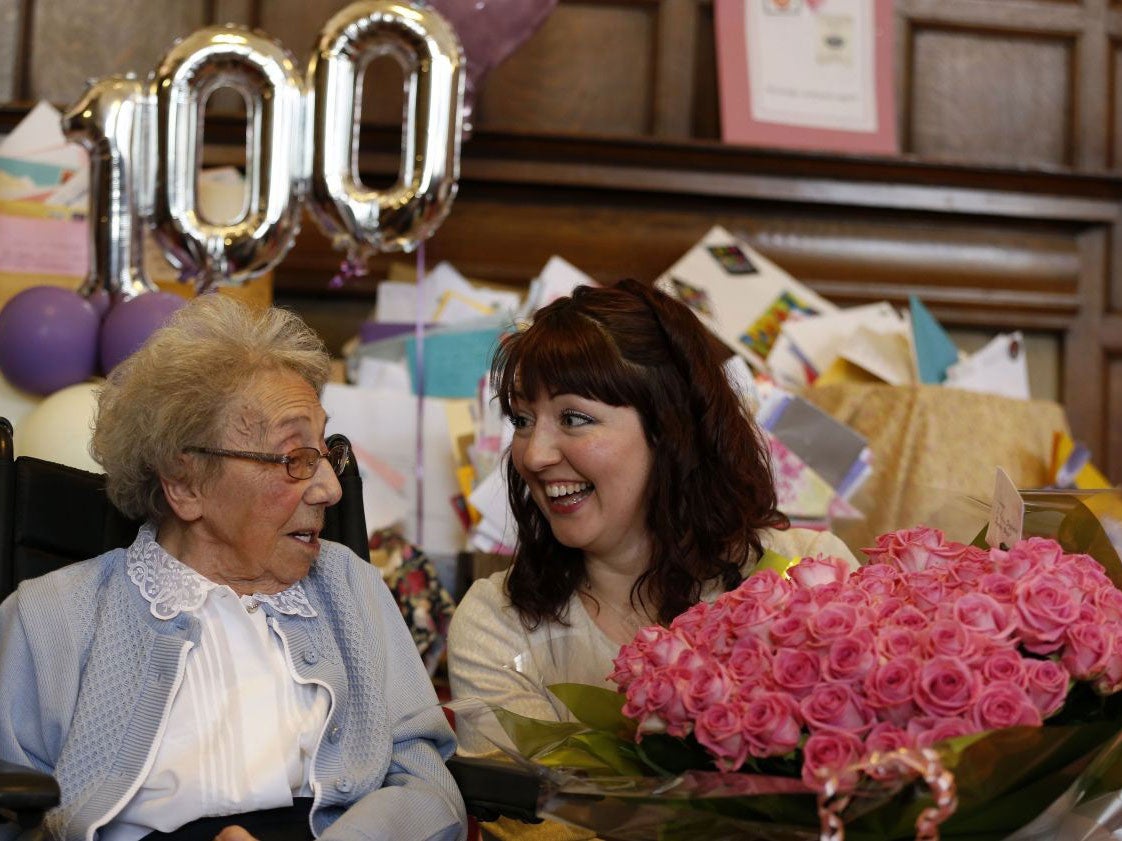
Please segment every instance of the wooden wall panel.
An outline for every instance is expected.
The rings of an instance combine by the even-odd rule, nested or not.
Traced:
[[[255,0],[259,18],[257,26],[280,40],[303,62],[309,56],[314,45],[317,33],[332,14],[348,5],[348,0]]]
[[[476,129],[485,130],[571,134],[645,135],[652,129],[655,82],[654,42],[657,32],[658,2],[621,2],[615,3],[589,3],[569,2],[559,5],[543,26],[524,46],[491,73],[477,103]]]
[[[130,71],[145,76],[176,38],[192,32],[206,23],[206,0],[177,0],[173,3],[152,2],[148,0],[102,0],[96,3],[76,3],[69,0],[37,0],[34,4],[33,29],[30,47],[29,99],[44,98],[63,105],[74,101],[84,92],[86,79]]]
[[[12,100],[18,97],[17,87],[20,64],[22,17],[20,1],[16,0],[0,0],[0,102]]]
[[[1109,153],[1108,166],[1115,169],[1122,165],[1122,42],[1112,39],[1110,43],[1108,75],[1108,120],[1107,124],[1109,135],[1107,146]]]
[[[924,156],[943,159],[995,162],[1012,159],[1024,164],[1063,165],[1073,162],[1072,139],[1073,41],[1059,38],[1019,37],[1004,33],[965,32],[933,27],[918,27],[912,30],[909,150]]]

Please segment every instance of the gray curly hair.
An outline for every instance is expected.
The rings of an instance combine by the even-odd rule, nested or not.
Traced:
[[[285,370],[298,374],[321,395],[330,373],[330,359],[320,338],[296,315],[283,309],[251,306],[224,295],[206,293],[177,311],[165,326],[153,333],[145,345],[113,370],[99,396],[90,453],[107,473],[107,492],[114,505],[129,517],[162,521],[170,512],[159,477],[183,477],[186,467],[180,456],[184,448],[191,445],[218,446],[231,404],[256,376],[272,371]],[[213,460],[203,460],[197,478],[205,483],[219,471]]]

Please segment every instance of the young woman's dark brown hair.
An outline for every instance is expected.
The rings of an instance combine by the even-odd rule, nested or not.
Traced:
[[[765,528],[786,528],[788,520],[777,509],[767,447],[723,373],[722,360],[729,355],[687,307],[662,293],[627,279],[608,288],[581,287],[537,312],[531,327],[506,339],[496,353],[491,380],[505,415],[518,421],[517,401],[565,393],[637,410],[653,459],[646,495],[646,525],[651,549],[649,565],[631,589],[632,604],[664,624],[696,602],[707,587],[730,588],[740,582],[742,568],[763,551],[760,535]],[[583,551],[560,543],[511,458],[506,461],[510,502],[518,528],[518,545],[506,584],[511,602],[529,629],[545,621],[565,622],[565,610],[574,593],[586,584]]]

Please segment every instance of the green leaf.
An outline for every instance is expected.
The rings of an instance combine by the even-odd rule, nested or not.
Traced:
[[[566,707],[576,719],[591,728],[615,734],[624,734],[633,735],[636,729],[636,723],[622,714],[622,707],[626,701],[626,696],[622,693],[602,687],[573,683],[552,684],[548,688]]]
[[[521,755],[532,760],[537,760],[538,756],[564,742],[566,738],[584,730],[584,726],[574,722],[561,722],[540,720],[522,716],[496,706],[493,710],[497,719]]]
[[[787,572],[789,568],[795,565],[799,562],[800,558],[789,558],[778,553],[770,549],[766,549],[749,574],[750,575],[755,574],[764,570],[769,569],[774,571],[783,577],[787,577]]]

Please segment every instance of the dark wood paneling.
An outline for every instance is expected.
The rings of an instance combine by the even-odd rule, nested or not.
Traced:
[[[935,158],[988,162],[1012,160],[1028,164],[1060,165],[1072,163],[1073,63],[1074,42],[1070,39],[1014,36],[1006,33],[968,32],[925,26],[912,28],[911,121],[908,132],[912,152]]]
[[[17,88],[20,76],[21,61],[22,29],[23,20],[22,13],[23,3],[9,0],[0,4],[0,102],[19,98],[19,93]]]
[[[75,101],[83,93],[88,78],[132,71],[142,77],[147,75],[176,38],[187,34],[208,23],[204,0],[178,0],[172,4],[146,0],[103,0],[97,3],[76,3],[71,0],[35,0],[29,57],[28,95],[33,99],[44,98],[61,104]]]
[[[658,29],[659,4],[621,1],[617,3],[561,3],[536,34],[490,74],[477,105],[476,129],[569,134],[647,135],[652,131],[655,87],[655,39]]]

